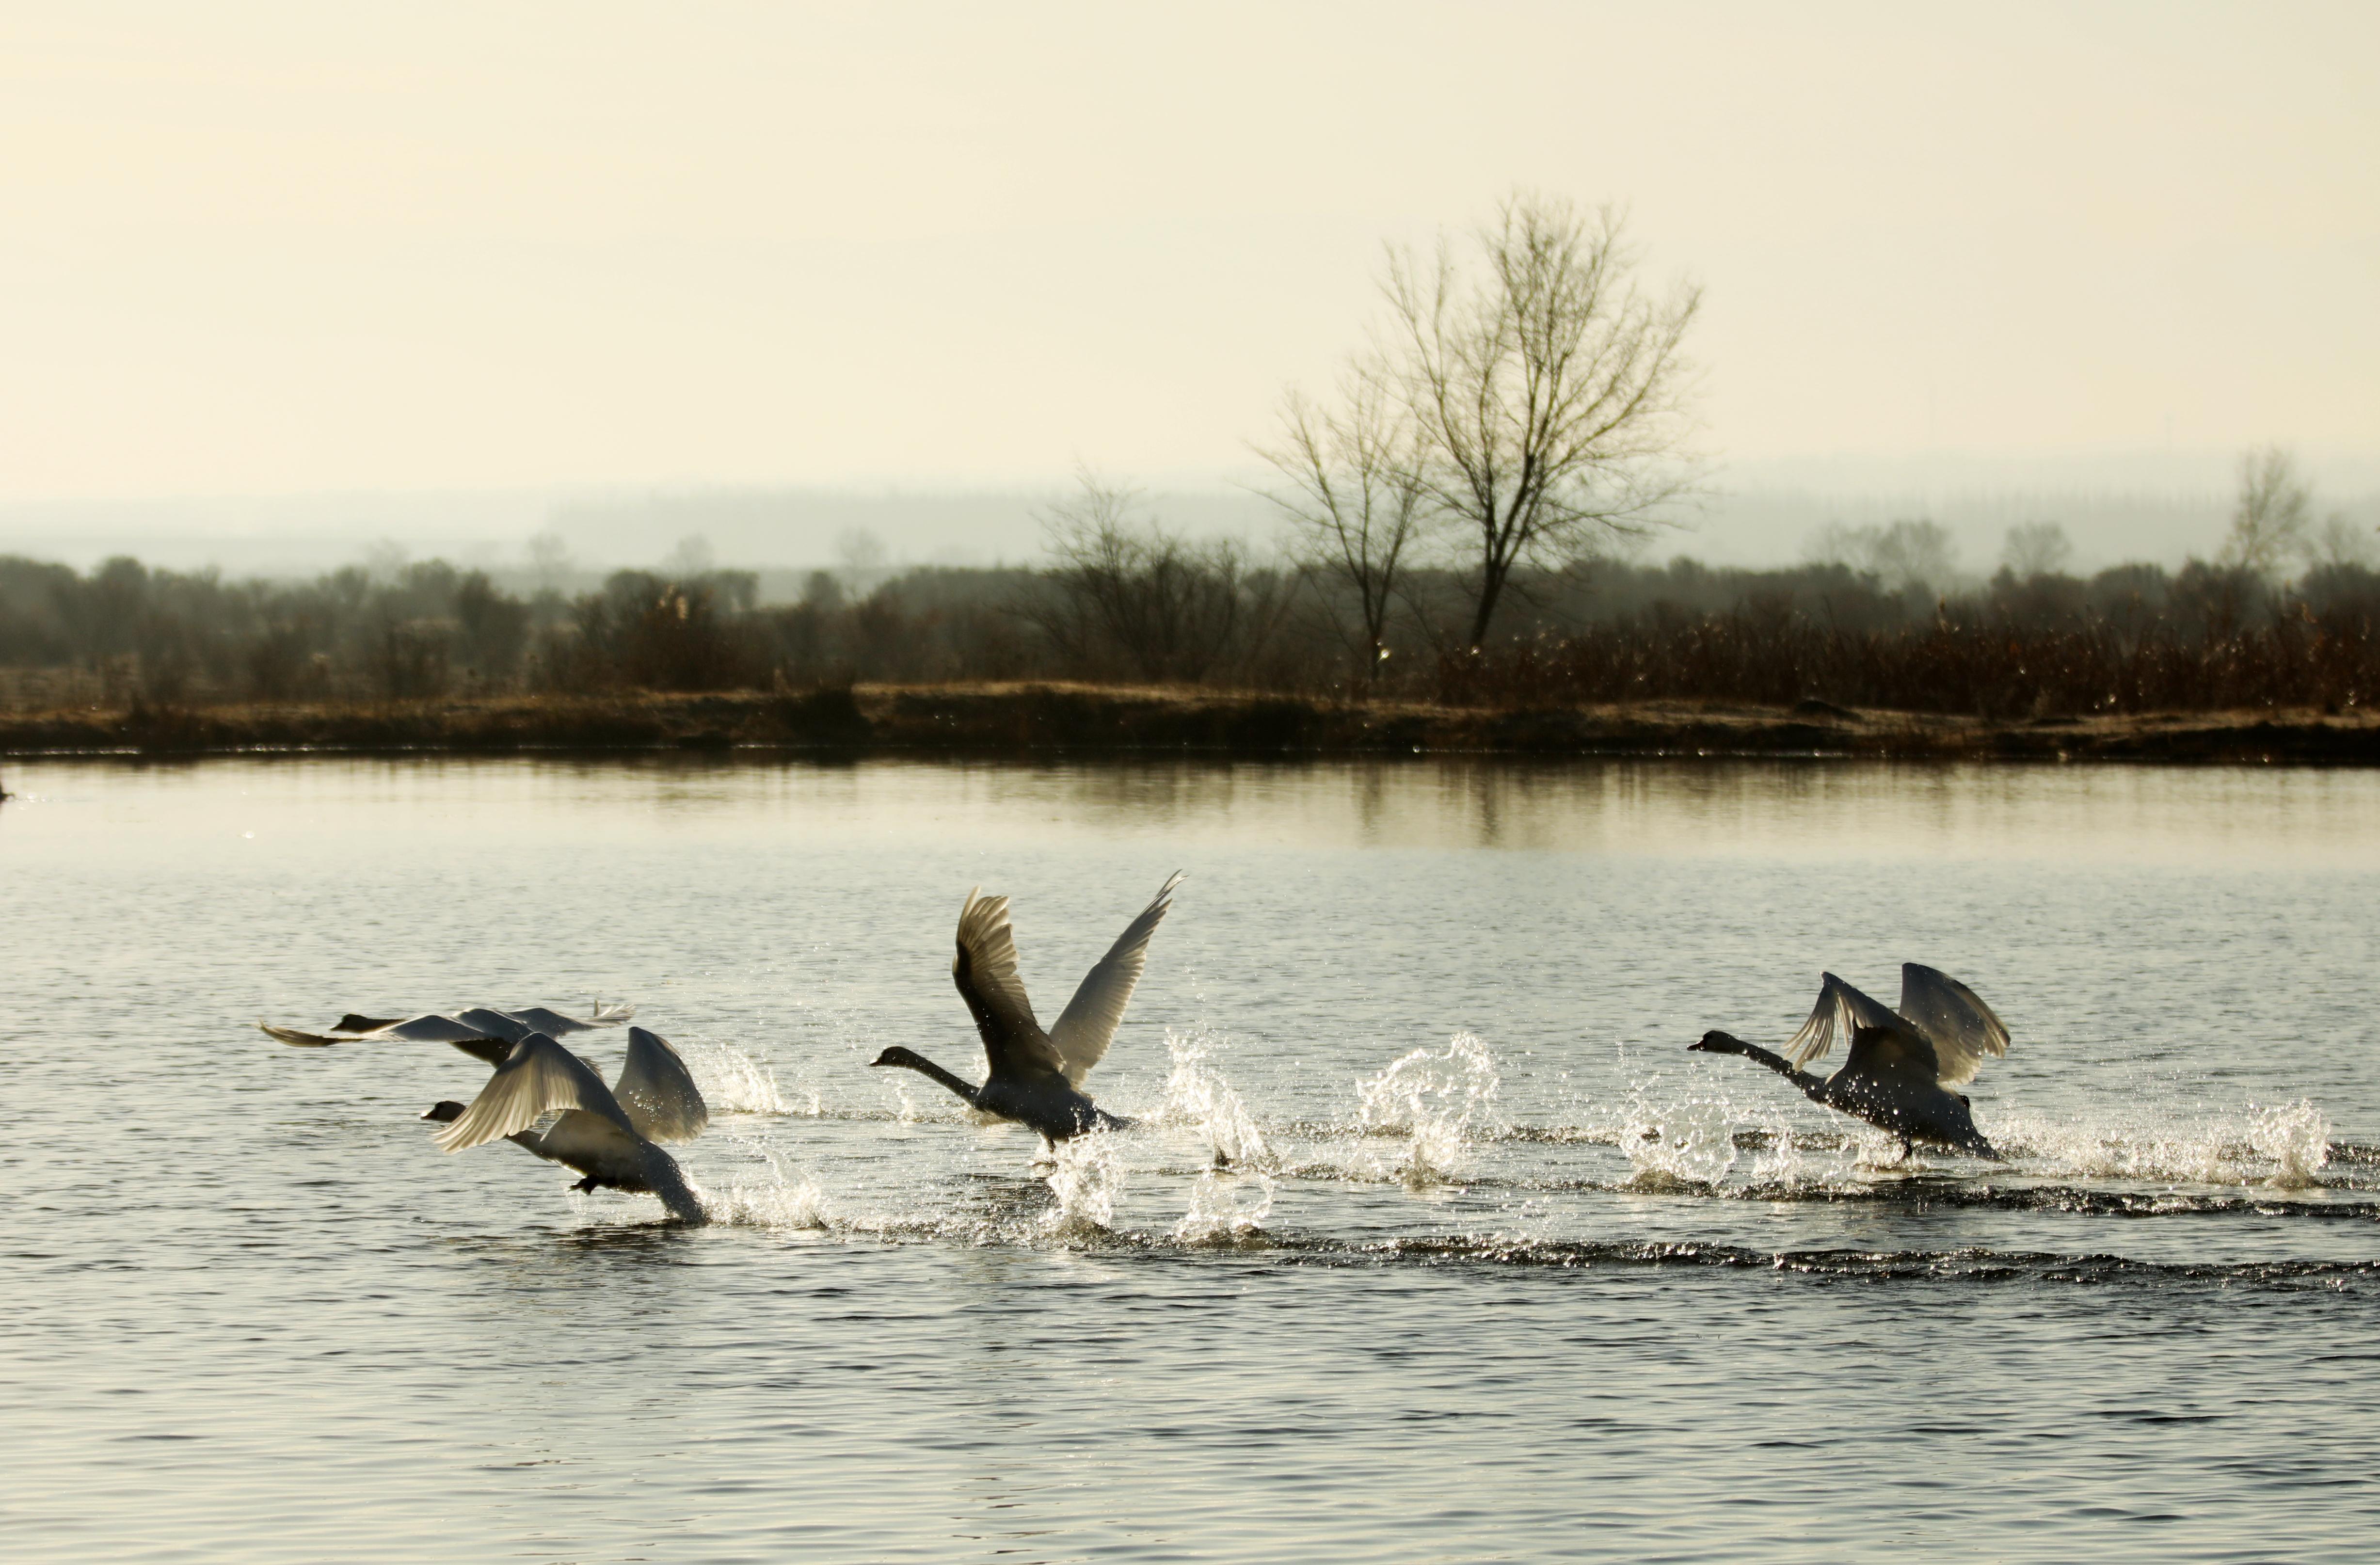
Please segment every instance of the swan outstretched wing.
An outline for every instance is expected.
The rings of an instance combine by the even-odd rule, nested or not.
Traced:
[[[589,1064],[545,1035],[533,1033],[517,1043],[463,1114],[438,1133],[437,1142],[445,1152],[456,1152],[525,1130],[550,1112],[577,1108],[609,1121],[633,1137],[637,1130],[610,1090]]]
[[[315,1034],[270,1023],[259,1018],[256,1025],[267,1036],[290,1046],[313,1048],[327,1047],[345,1042],[354,1041],[353,1037]]]
[[[1896,1016],[1885,1025],[1861,1023],[1853,1028],[1846,1060],[1839,1074],[1882,1086],[1929,1085],[1937,1079],[1937,1062],[1933,1047],[1912,1025]]]
[[[1069,1082],[1079,1087],[1087,1073],[1103,1059],[1145,967],[1149,941],[1170,907],[1170,898],[1184,878],[1178,870],[1166,881],[1150,904],[1136,916],[1087,976],[1047,1035],[1062,1061],[1062,1071]]]
[[[516,1042],[532,1032],[544,1031],[550,1036],[558,1036],[552,1030],[534,1025],[511,1013],[480,1006],[459,1013],[457,1019],[480,1028],[490,1037],[502,1038],[508,1043]]]
[[[625,1062],[613,1089],[613,1096],[638,1134],[650,1141],[688,1142],[699,1134],[709,1122],[707,1104],[678,1053],[665,1039],[641,1027],[630,1027]]]
[[[1932,967],[1904,963],[1900,1013],[1934,1044],[1941,1086],[1958,1086],[1973,1079],[1985,1056],[2004,1057],[2010,1040],[2009,1032],[1991,1008],[1962,983]]]
[[[1823,974],[1821,994],[1809,1017],[1788,1042],[1782,1053],[1798,1068],[1828,1055],[1839,1032],[1848,1040],[1855,1028],[1866,1026],[1903,1027],[1902,1017],[1831,973]]]
[[[978,887],[970,892],[957,928],[953,974],[955,984],[978,1025],[991,1072],[1029,1075],[1063,1074],[1064,1062],[1037,1021],[1017,972],[1015,949],[1004,896],[983,897]]]
[[[325,1034],[311,1034],[259,1021],[260,1027],[275,1039],[299,1047],[323,1047],[338,1043],[374,1040],[462,1043],[487,1040],[492,1035],[463,1019],[431,1013],[398,1021],[383,1022],[363,1031],[351,1030],[350,1024],[370,1019],[349,1015]]]
[[[532,1007],[503,1013],[529,1029],[544,1033],[550,1037],[559,1037],[580,1031],[620,1025],[633,1015],[636,1006],[625,1002],[612,1006],[597,1005],[592,1019],[582,1019],[563,1014],[544,1007]]]

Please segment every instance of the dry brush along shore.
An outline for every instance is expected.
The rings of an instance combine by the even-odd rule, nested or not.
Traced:
[[[1881,758],[2380,764],[2380,721],[2359,709],[2338,714],[2278,710],[2001,721],[1849,709],[1809,700],[1787,708],[1678,700],[1487,710],[1390,699],[1371,702],[1208,689],[1028,683],[856,686],[805,692],[464,698],[360,704],[262,704],[65,710],[0,716],[0,755],[195,755],[292,751],[352,753],[768,749],[823,752],[934,752],[984,755],[1175,751],[1247,756],[1458,752],[1535,756],[1837,756]]]

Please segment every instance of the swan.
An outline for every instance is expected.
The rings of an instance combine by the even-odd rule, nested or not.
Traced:
[[[258,1020],[258,1026],[268,1036],[295,1047],[327,1047],[345,1042],[386,1041],[445,1042],[492,1065],[503,1065],[516,1042],[536,1031],[553,1038],[585,1030],[619,1025],[635,1015],[634,1003],[597,1004],[589,1020],[568,1016],[540,1006],[511,1012],[474,1007],[452,1016],[431,1013],[403,1019],[381,1019],[348,1013],[320,1035]]]
[[[471,1105],[442,1100],[420,1117],[444,1125],[435,1139],[451,1155],[502,1137],[584,1175],[573,1188],[585,1191],[606,1187],[657,1195],[676,1219],[694,1224],[707,1220],[699,1197],[674,1158],[656,1143],[692,1140],[708,1124],[708,1108],[676,1050],[664,1039],[642,1027],[631,1027],[625,1063],[614,1087],[609,1089],[589,1063],[542,1032],[530,1032],[515,1043]],[[560,1116],[541,1134],[529,1127],[557,1109]]]
[[[1719,1031],[1709,1031],[1690,1049],[1743,1055],[1785,1076],[1812,1100],[1865,1121],[1899,1137],[1904,1156],[1918,1139],[2003,1161],[1973,1122],[1969,1098],[1952,1089],[1973,1080],[1984,1056],[2005,1057],[2010,1035],[1990,1007],[1963,984],[1929,966],[1903,964],[1901,1003],[1897,1013],[1830,973],[1825,974],[1817,1004],[1781,1056]],[[1845,1063],[1823,1079],[1799,1067],[1828,1053],[1839,1030],[1850,1037]]]
[[[967,896],[956,931],[953,978],[980,1033],[990,1071],[979,1087],[904,1047],[887,1048],[871,1063],[872,1067],[899,1066],[926,1074],[981,1112],[1026,1124],[1052,1144],[1097,1128],[1119,1128],[1131,1122],[1097,1108],[1080,1087],[1085,1076],[1104,1056],[1146,964],[1148,946],[1184,876],[1176,871],[1087,975],[1063,1011],[1046,1033],[1038,1022],[1018,975],[1006,896],[983,897],[978,886]]]

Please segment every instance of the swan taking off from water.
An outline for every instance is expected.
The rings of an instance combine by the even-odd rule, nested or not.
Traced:
[[[682,1222],[706,1221],[698,1197],[674,1158],[655,1143],[691,1140],[708,1124],[708,1108],[680,1057],[665,1039],[642,1028],[631,1027],[625,1061],[615,1087],[608,1088],[590,1065],[541,1032],[531,1032],[516,1043],[470,1106],[443,1100],[421,1117],[445,1125],[436,1137],[441,1148],[453,1154],[502,1137],[586,1176],[574,1188],[589,1191],[602,1186],[653,1195]],[[556,1110],[560,1116],[541,1134],[529,1127]]]
[[[475,1007],[453,1016],[430,1013],[405,1019],[378,1019],[349,1013],[321,1035],[258,1021],[259,1028],[273,1038],[295,1047],[327,1047],[345,1042],[398,1041],[445,1042],[492,1065],[503,1065],[515,1044],[534,1032],[555,1037],[585,1030],[619,1025],[633,1017],[637,1006],[626,1002],[607,1006],[598,1002],[589,1020],[567,1016],[540,1006],[511,1012]]]
[[[1085,1076],[1103,1059],[1146,964],[1148,945],[1184,875],[1176,871],[1087,974],[1062,1013],[1046,1032],[1038,1023],[1018,974],[1006,896],[985,897],[971,890],[957,927],[953,977],[979,1030],[990,1071],[978,1087],[904,1047],[886,1048],[870,1065],[913,1069],[939,1082],[978,1111],[1025,1123],[1054,1144],[1096,1128],[1120,1126],[1129,1122],[1098,1109],[1080,1088]]]
[[[1689,1049],[1742,1055],[1785,1075],[1812,1100],[1868,1122],[1900,1137],[1904,1151],[1920,1139],[1998,1160],[2000,1156],[1974,1126],[1968,1098],[1951,1089],[1973,1080],[1985,1055],[2005,1057],[2010,1035],[1990,1007],[1963,984],[1931,967],[1904,963],[1901,1001],[1898,1013],[1831,974],[1825,974],[1818,1003],[1781,1056],[1719,1031],[1711,1031]],[[1799,1068],[1827,1055],[1839,1030],[1850,1037],[1846,1062],[1829,1077],[1821,1078]]]

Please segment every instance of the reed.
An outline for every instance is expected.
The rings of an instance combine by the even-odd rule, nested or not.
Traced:
[[[2334,712],[2371,705],[2380,694],[2380,641],[2369,614],[2304,611],[2265,625],[2188,632],[2164,624],[2142,629],[2104,623],[2047,629],[1941,621],[1919,627],[1861,631],[1741,613],[1668,623],[1653,620],[1539,637],[1478,655],[1446,654],[1437,663],[1439,698],[1451,704],[1497,709],[1681,699],[1784,704],[1814,698],[1844,707],[2000,718],[2301,708]]]
[[[1119,688],[1156,683],[1350,703],[1417,702],[1491,712],[1649,701],[1797,703],[1998,720],[2293,708],[2347,713],[2380,700],[2380,574],[2349,564],[2311,572],[2284,588],[2238,568],[2123,566],[2090,577],[2003,575],[1961,595],[1937,597],[1831,565],[1758,572],[1590,562],[1520,584],[1506,632],[1477,651],[1463,649],[1447,608],[1468,601],[1455,575],[1408,572],[1398,613],[1352,673],[1343,614],[1327,580],[1163,539],[1046,571],[921,568],[848,596],[839,579],[819,572],[797,603],[759,605],[751,572],[620,573],[582,597],[516,597],[485,576],[430,562],[386,576],[348,569],[307,583],[229,582],[113,562],[86,576],[64,567],[0,557],[0,711],[200,711],[239,703],[370,710],[393,704],[740,692],[759,695],[836,687],[1032,682]]]

